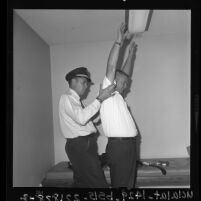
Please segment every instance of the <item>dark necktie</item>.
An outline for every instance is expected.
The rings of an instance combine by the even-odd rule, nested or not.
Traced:
[[[82,102],[81,99],[80,101],[82,108],[86,108],[85,107]]]

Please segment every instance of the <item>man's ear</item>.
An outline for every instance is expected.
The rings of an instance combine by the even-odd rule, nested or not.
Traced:
[[[70,82],[70,86],[72,86],[73,87],[76,83],[76,78],[72,78]]]

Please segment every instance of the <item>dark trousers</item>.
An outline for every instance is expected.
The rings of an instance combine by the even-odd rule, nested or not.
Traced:
[[[136,173],[136,161],[137,157],[136,146],[136,138],[126,139],[116,138],[110,139],[109,137],[108,142],[106,149],[107,158],[109,167],[110,167],[110,172],[111,184],[112,188],[126,187],[130,189],[135,187]]]
[[[74,175],[74,181],[75,179],[74,187],[79,188],[108,188],[109,186],[106,181],[104,173],[101,167],[100,161],[98,157],[97,148],[97,144],[96,139],[92,133],[91,135],[87,136],[82,136],[72,139],[67,139],[65,149],[69,159],[72,164]]]

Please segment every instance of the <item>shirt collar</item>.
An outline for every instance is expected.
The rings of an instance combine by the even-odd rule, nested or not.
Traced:
[[[71,94],[76,100],[80,101],[80,97],[76,91],[70,88],[69,89],[70,96]]]

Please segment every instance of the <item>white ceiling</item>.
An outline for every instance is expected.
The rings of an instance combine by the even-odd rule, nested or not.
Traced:
[[[27,9],[23,10],[14,10],[40,37],[50,45],[59,45],[67,43],[94,42],[92,41],[107,41],[114,40],[116,36],[117,29],[121,22],[125,21],[125,10],[42,10],[38,9],[36,10],[31,10]],[[150,35],[171,34],[190,35],[190,19],[191,15],[190,10],[154,10],[148,32],[143,34]]]

